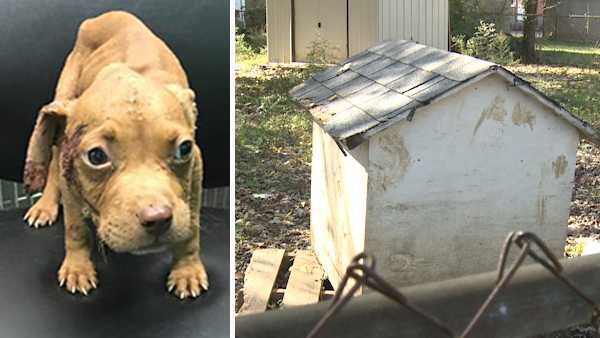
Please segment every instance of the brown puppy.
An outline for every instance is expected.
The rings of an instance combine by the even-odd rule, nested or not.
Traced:
[[[94,265],[90,259],[91,241],[85,221],[90,218],[96,225],[99,239],[116,252],[144,251],[153,247],[168,245],[173,250],[174,260],[167,282],[168,289],[181,298],[195,297],[208,288],[208,279],[199,255],[199,219],[201,195],[202,161],[199,149],[194,142],[196,111],[193,91],[189,89],[186,76],[175,54],[138,19],[126,12],[110,12],[83,22],[80,26],[75,45],[67,59],[58,82],[54,101],[41,109],[29,143],[24,179],[28,191],[43,191],[42,198],[24,215],[27,221],[36,227],[51,224],[57,217],[59,204],[62,200],[65,226],[65,258],[58,272],[58,282],[70,291],[86,294],[98,284]]]

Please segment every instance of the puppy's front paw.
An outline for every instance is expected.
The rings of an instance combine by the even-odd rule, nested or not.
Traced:
[[[167,281],[167,285],[169,292],[172,292],[181,299],[188,297],[192,297],[194,298],[200,295],[202,291],[208,290],[209,283],[208,282],[208,278],[204,266],[199,258],[184,262],[179,262],[172,268]]]
[[[43,196],[26,212],[24,219],[30,226],[34,226],[35,228],[42,227],[47,225],[51,225],[57,219],[59,206],[57,202]]]
[[[93,264],[89,258],[73,257],[65,257],[65,258],[58,272],[58,276],[59,286],[61,287],[65,286],[68,291],[74,294],[79,292],[87,296],[90,290],[97,287],[98,280],[97,282],[96,272]]]

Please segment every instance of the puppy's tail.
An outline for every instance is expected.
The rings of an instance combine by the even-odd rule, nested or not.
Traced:
[[[46,183],[50,161],[52,157],[52,146],[57,144],[58,139],[64,132],[64,128],[71,104],[70,102],[65,102],[55,101],[43,107],[39,112],[36,123],[29,142],[23,178],[26,191],[30,193],[41,191],[44,187]]]

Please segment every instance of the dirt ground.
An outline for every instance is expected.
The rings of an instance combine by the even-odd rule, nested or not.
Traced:
[[[577,155],[577,163],[575,175],[575,186],[570,211],[569,224],[568,229],[567,252],[570,256],[580,254],[580,245],[576,245],[586,238],[600,239],[600,162],[600,151],[598,147],[594,145],[584,141],[580,145]]]
[[[567,238],[565,250],[565,255],[569,257],[580,256],[584,246],[585,241],[589,239],[600,240],[600,230],[599,226],[600,214],[600,149],[596,146],[582,140],[578,149],[573,195],[571,203],[567,234]],[[583,325],[557,332],[540,336],[538,338],[595,338],[600,337],[590,325]]]
[[[236,268],[235,281],[237,309],[242,298],[240,292],[243,285],[243,274],[250,260],[252,251],[258,248],[283,248],[292,251],[308,248],[310,240],[309,227],[310,203],[310,120],[308,114],[295,105],[287,95],[287,91],[308,77],[309,70],[259,66],[247,71],[236,71],[236,193],[235,197],[236,229]]]

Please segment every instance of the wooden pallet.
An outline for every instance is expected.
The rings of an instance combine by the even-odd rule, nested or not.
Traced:
[[[329,284],[326,280],[323,268],[318,262],[313,252],[306,250],[300,250],[293,253],[287,253],[282,249],[259,249],[254,252],[244,275],[243,303],[238,313],[245,314],[263,312],[271,308],[284,307],[311,304],[330,297],[333,293]]]

